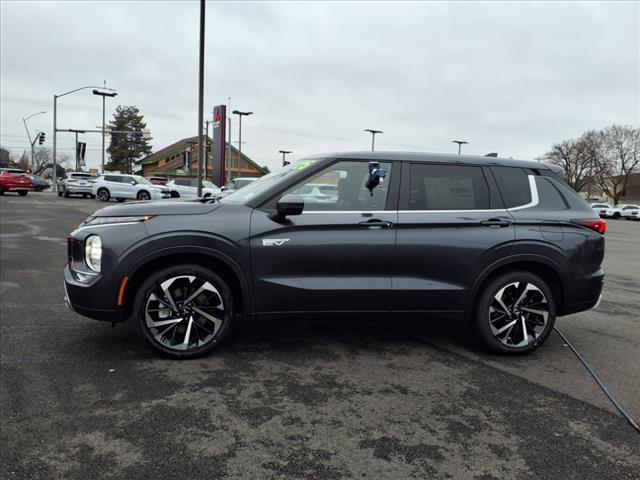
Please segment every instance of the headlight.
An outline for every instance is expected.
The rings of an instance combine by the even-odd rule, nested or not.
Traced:
[[[85,240],[85,262],[90,269],[96,272],[100,272],[101,266],[102,249],[101,240],[98,235],[89,235]]]
[[[146,221],[152,218],[152,216],[119,216],[117,217],[90,217],[80,226],[115,224],[128,224],[142,222]]]

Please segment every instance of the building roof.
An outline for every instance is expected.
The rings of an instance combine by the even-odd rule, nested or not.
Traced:
[[[150,155],[141,159],[137,164],[142,165],[154,163],[160,160],[180,152],[190,144],[197,143],[198,139],[198,136],[193,136],[182,139],[166,147],[165,147]],[[231,147],[232,151],[238,155],[263,174],[269,173],[264,168],[260,166],[246,155],[238,150],[237,148],[232,145]],[[212,144],[211,138],[207,136],[207,144]],[[225,148],[229,148],[229,143],[225,141]],[[167,170],[166,165],[163,170],[163,171]]]

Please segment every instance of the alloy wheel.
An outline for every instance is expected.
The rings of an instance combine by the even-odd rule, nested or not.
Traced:
[[[140,191],[138,194],[138,199],[141,200],[148,200],[150,199],[150,195],[148,192],[144,191]]]
[[[109,192],[105,189],[101,189],[97,192],[97,196],[99,200],[104,202],[108,201],[110,197]]]
[[[536,285],[526,282],[512,282],[501,288],[495,295],[489,307],[489,322],[492,334],[502,344],[509,347],[524,347],[535,342],[544,334],[549,317],[549,307],[547,299],[543,293]]]
[[[166,348],[176,351],[184,351],[198,349],[214,341],[222,325],[225,314],[225,307],[223,298],[218,291],[210,282],[195,275],[179,275],[156,283],[147,298],[145,306],[145,324],[151,335],[157,342]]]

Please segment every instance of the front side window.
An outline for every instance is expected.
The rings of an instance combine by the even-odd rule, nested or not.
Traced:
[[[466,210],[489,209],[489,192],[486,180],[480,167],[451,165],[411,164],[409,210]]]
[[[296,194],[304,199],[304,211],[369,211],[384,210],[386,202],[389,182],[392,174],[392,163],[380,163],[380,168],[385,170],[387,174],[382,183],[370,192],[365,185],[369,177],[369,164],[365,161],[340,161],[335,163],[302,182],[292,187],[283,194]]]

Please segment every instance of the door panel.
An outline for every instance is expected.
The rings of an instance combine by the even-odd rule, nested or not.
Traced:
[[[420,164],[419,168],[406,168],[402,180],[404,186],[397,226],[397,254],[396,269],[393,279],[392,310],[459,313],[463,312],[468,293],[480,272],[487,266],[499,259],[510,254],[515,236],[512,216],[504,209],[492,176],[480,167]]]
[[[277,222],[268,217],[276,208],[277,198],[264,208],[254,210],[251,222],[251,259],[257,313],[314,311],[318,312],[361,311],[388,312],[390,307],[391,274],[393,266],[397,217],[396,205],[400,170],[390,162],[382,162],[381,167],[387,171],[387,177],[381,185],[370,191],[365,188],[369,162],[351,160],[336,162],[292,186],[278,197],[290,193],[300,196],[306,202],[303,213]],[[322,187],[330,194],[316,194]]]
[[[255,209],[252,216],[250,241],[257,312],[320,311],[388,311],[390,305],[391,271],[395,247],[395,224],[397,220],[397,212],[333,212],[329,213],[309,212],[287,218],[286,224],[279,224],[268,218],[267,212]],[[385,227],[359,225],[370,220],[387,221],[391,226]]]

